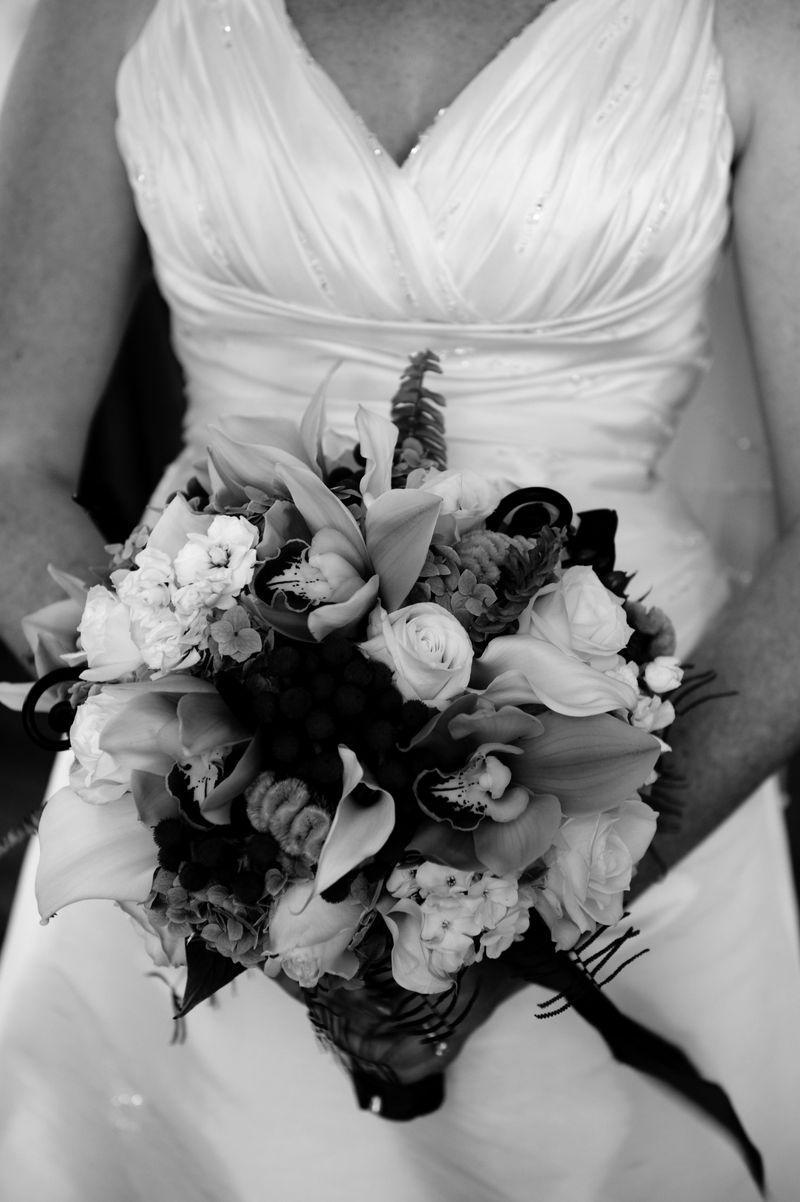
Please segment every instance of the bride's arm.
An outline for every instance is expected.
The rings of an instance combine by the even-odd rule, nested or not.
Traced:
[[[114,139],[116,73],[120,59],[151,6],[140,0],[40,0],[13,74],[0,126],[0,558],[2,565],[1,638],[23,658],[26,650],[19,627],[20,617],[59,594],[45,573],[48,562],[83,574],[88,563],[103,561],[99,537],[71,497],[75,490],[89,422],[108,375],[144,264],[142,239]]]
[[[733,194],[734,242],[755,366],[773,457],[782,533],[779,544],[765,555],[753,585],[730,605],[692,657],[693,663],[716,670],[715,691],[733,690],[736,696],[699,706],[673,727],[671,767],[686,777],[687,785],[673,793],[686,804],[678,835],[658,837],[654,848],[668,866],[679,859],[722,821],[768,775],[780,767],[800,743],[800,220],[800,92],[797,86],[797,66],[800,61],[800,7],[795,0],[768,0],[758,5],[737,0],[720,0],[717,7],[718,35],[724,58],[729,103],[738,145]],[[655,859],[647,856],[633,890],[640,893],[659,873]]]

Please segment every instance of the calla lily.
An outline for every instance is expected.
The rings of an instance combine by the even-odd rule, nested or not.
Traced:
[[[421,938],[423,916],[420,907],[409,899],[399,899],[383,917],[392,937],[393,945],[391,960],[393,977],[402,988],[421,994],[432,994],[446,992],[453,987],[453,978],[448,973],[436,974],[432,969]]]
[[[321,893],[382,848],[394,828],[395,808],[391,795],[364,779],[364,771],[353,752],[345,746],[340,746],[339,752],[343,768],[342,796],[337,808],[331,827],[320,854],[315,881],[315,892]],[[357,788],[369,789],[373,795],[370,805],[355,800],[353,794]]]
[[[519,705],[539,703],[558,713],[574,716],[584,716],[622,709],[633,711],[638,700],[636,689],[624,681],[600,671],[543,640],[530,636],[517,634],[512,636],[500,636],[492,640],[479,660],[475,660],[471,684],[478,688],[493,687],[492,696],[496,702]]]
[[[100,806],[88,805],[68,787],[60,790],[49,799],[42,814],[39,831],[41,852],[36,884],[37,899],[41,916],[46,920],[66,905],[89,899],[105,899],[123,902],[144,902],[149,894],[157,853],[151,833],[139,820],[136,808],[130,794]]]

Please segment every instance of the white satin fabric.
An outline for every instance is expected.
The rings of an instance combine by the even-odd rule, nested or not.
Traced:
[[[356,402],[385,411],[408,355],[428,345],[442,356],[451,465],[562,489],[576,504],[614,506],[620,513],[619,563],[675,617],[686,650],[724,597],[725,582],[706,542],[658,477],[657,463],[707,355],[703,304],[726,232],[731,136],[709,0],[557,0],[474,79],[398,167],[376,141],[293,32],[281,0],[160,0],[119,75],[119,136],[188,379],[187,448],[161,492],[183,479],[202,450],[204,425],[221,413],[299,412],[333,363],[329,416],[338,432],[349,434]],[[448,1098],[440,1113],[395,1126],[356,1111],[345,1076],[315,1046],[303,1011],[264,978],[251,974],[189,1017],[187,1042],[170,1047],[170,999],[123,914],[100,902],[72,907],[40,931],[25,884],[8,946],[0,1008],[3,1089],[0,1158],[13,1202],[139,1202],[156,1197],[179,1202],[300,1202],[306,1198],[510,1202],[744,1202],[756,1196],[737,1152],[717,1130],[664,1090],[612,1060],[599,1036],[572,1013],[537,1023],[537,988],[518,994],[475,1034],[449,1072]],[[608,988],[620,1007],[679,1042],[706,1074],[724,1085],[765,1158],[775,1200],[794,1198],[798,1161],[793,1130],[800,1096],[800,984],[794,902],[777,795],[768,787],[633,907],[642,945],[652,948]]]

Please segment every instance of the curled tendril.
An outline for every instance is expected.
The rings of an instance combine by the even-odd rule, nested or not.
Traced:
[[[59,751],[68,749],[70,745],[68,732],[74,717],[74,710],[65,697],[52,706],[47,716],[49,732],[41,728],[41,715],[37,713],[38,702],[54,686],[76,681],[80,678],[80,672],[74,668],[64,667],[48,673],[33,684],[24,701],[21,713],[23,727],[27,736],[39,746],[48,751]]]

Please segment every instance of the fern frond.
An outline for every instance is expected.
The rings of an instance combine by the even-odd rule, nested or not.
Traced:
[[[428,388],[425,382],[425,373],[442,371],[438,357],[433,351],[426,350],[411,357],[409,365],[402,377],[400,386],[391,403],[391,418],[399,432],[397,448],[395,454],[395,476],[404,477],[416,466],[431,466],[443,470],[448,465],[443,410],[446,403],[443,395]]]

